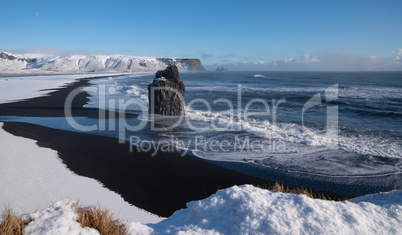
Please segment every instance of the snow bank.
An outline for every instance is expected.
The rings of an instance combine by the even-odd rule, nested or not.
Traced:
[[[312,199],[302,195],[279,193],[261,189],[248,185],[239,187],[235,186],[218,192],[206,199],[187,203],[188,208],[175,212],[171,217],[156,224],[143,224],[136,222],[125,222],[129,234],[399,234],[402,230],[402,191],[370,195],[343,202],[338,202]],[[60,201],[50,208],[34,213],[25,215],[35,219],[24,230],[36,234],[85,234],[98,234],[95,230],[87,228],[81,228],[75,220],[77,216],[70,201]]]
[[[0,77],[0,103],[4,103],[18,100],[31,98],[45,95],[49,93],[49,89],[55,89],[69,83],[73,82],[77,79],[81,78],[96,77],[111,76],[120,75],[117,73],[112,74],[85,74],[65,75],[31,76],[14,76]]]
[[[135,207],[126,202],[117,194],[103,187],[100,183],[93,179],[76,175],[66,168],[59,159],[56,151],[46,148],[38,147],[34,140],[14,136],[1,129],[4,124],[0,123],[0,214],[4,208],[1,205],[6,205],[13,209],[17,214],[21,214],[38,210],[47,207],[55,202],[66,199],[73,200],[78,200],[84,205],[96,205],[98,204],[112,212],[116,217],[127,220],[149,223],[152,222],[159,222],[162,218]]]
[[[169,218],[156,224],[146,226],[138,223],[128,223],[129,231],[133,234],[149,234],[153,233],[160,234],[170,233],[199,234],[319,234],[381,234],[388,233],[397,234],[402,231],[402,191],[398,191],[366,196],[343,202],[328,201],[308,198],[307,196],[273,192],[248,185],[239,187],[235,186],[218,192],[207,199],[188,203],[187,208],[176,212]]]

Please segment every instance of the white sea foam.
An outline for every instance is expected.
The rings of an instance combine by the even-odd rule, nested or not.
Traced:
[[[266,78],[264,75],[260,74],[256,74],[252,77],[257,78]]]
[[[211,112],[196,110],[186,107],[185,116],[193,121],[210,123],[214,123],[218,126],[223,126],[230,130],[244,131],[257,136],[265,138],[271,138],[293,143],[303,144],[309,146],[324,146],[335,149],[339,149],[355,153],[388,157],[402,157],[402,152],[401,148],[397,143],[389,141],[380,137],[364,136],[353,136],[333,135],[329,134],[322,130],[313,129],[290,123],[278,123],[274,125],[267,120],[263,121],[250,118],[247,121],[243,120],[233,120],[228,112]],[[134,86],[132,88],[134,93],[141,97],[146,104],[148,100],[145,89]]]
[[[128,89],[125,90],[125,93],[133,97],[140,99],[142,101],[147,105],[148,105],[148,95],[146,89],[140,88],[140,87],[135,85],[131,85]]]
[[[263,121],[252,119],[246,121],[242,120],[233,120],[228,114],[195,110],[187,108],[186,112],[186,116],[191,120],[203,122],[214,123],[218,125],[224,126],[229,130],[245,131],[249,133],[260,137],[279,140],[294,143],[303,144],[309,146],[323,146],[335,149],[339,149],[355,153],[388,157],[402,157],[402,151],[399,145],[396,143],[380,137],[362,136],[353,136],[333,135],[321,130],[308,128],[303,126],[291,123],[278,123],[274,125],[267,120]]]
[[[251,118],[246,120],[240,119],[235,115],[232,119],[230,113],[226,112],[210,112],[198,110],[186,107],[185,115],[190,121],[203,123],[203,127],[213,122],[216,126],[225,127],[230,131],[244,131],[250,134],[260,137],[274,139],[291,143],[295,143],[311,147],[323,146],[334,149],[339,149],[360,154],[388,157],[402,157],[402,151],[399,144],[383,137],[376,137],[368,135],[347,135],[343,133],[336,135],[328,133],[325,130],[309,128],[297,124],[289,123],[281,123],[273,124],[267,120],[258,120]],[[402,97],[402,89],[380,88],[382,89],[368,88],[361,89],[353,88],[340,88],[339,97],[345,96],[359,98],[397,97]],[[117,96],[136,98],[148,106],[148,90],[137,85],[132,85],[128,86],[115,84]],[[260,88],[244,87],[243,89],[277,92],[322,92],[325,88]],[[233,86],[225,89],[236,91],[237,87]],[[208,87],[204,89],[216,89],[213,87]],[[213,126],[210,126],[211,131]],[[218,89],[223,88],[219,86]]]
[[[102,79],[91,80],[91,87],[85,87],[83,90],[89,93],[90,97],[88,97],[90,101],[84,107],[99,108],[100,102],[100,95],[105,95],[107,100],[113,99],[117,102],[120,99],[126,100],[134,98],[141,102],[147,106],[148,104],[148,99],[147,90],[136,85],[125,85],[119,82],[119,80],[132,79],[152,74],[153,73],[146,72],[142,73],[130,74],[129,75],[114,77],[110,77]],[[107,110],[114,110],[118,108],[117,104],[114,109],[107,105],[105,108]],[[100,85],[106,86],[104,92],[100,90]]]

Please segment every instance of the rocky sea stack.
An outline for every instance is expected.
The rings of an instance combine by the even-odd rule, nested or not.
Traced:
[[[154,81],[148,86],[149,110],[150,114],[155,114],[175,116],[181,116],[184,112],[184,98],[185,87],[184,82],[180,80],[179,75],[178,69],[174,63],[163,70],[157,71]]]

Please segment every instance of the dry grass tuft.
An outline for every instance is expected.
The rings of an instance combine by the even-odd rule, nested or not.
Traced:
[[[112,214],[107,210],[103,210],[99,207],[92,206],[83,208],[77,203],[75,207],[76,212],[79,216],[78,221],[82,227],[88,227],[96,229],[100,234],[114,235],[127,234],[125,226],[119,221],[114,219]]]
[[[0,234],[3,235],[23,235],[24,233],[24,228],[27,224],[31,222],[33,220],[30,218],[22,219],[15,215],[15,214],[11,209],[5,208],[1,223],[0,224]]]
[[[308,197],[315,199],[327,200],[331,200],[331,199],[320,193],[313,193],[312,190],[308,190],[303,188],[291,187],[293,188],[287,187],[277,182],[273,185],[268,186],[266,185],[261,186],[259,185],[254,185],[257,187],[264,189],[271,190],[277,192],[288,193],[299,194],[303,194],[307,196]]]

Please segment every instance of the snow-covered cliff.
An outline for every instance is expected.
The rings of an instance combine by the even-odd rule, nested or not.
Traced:
[[[169,65],[173,63],[182,71],[189,70],[205,70],[199,59],[179,58],[167,58],[145,57],[121,55],[96,55],[92,56],[84,55],[60,56],[55,56],[31,54],[14,54],[6,52],[0,52],[0,73],[64,73],[87,72],[135,72],[154,71],[164,69]]]

